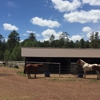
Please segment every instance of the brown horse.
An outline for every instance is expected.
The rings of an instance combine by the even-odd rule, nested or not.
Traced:
[[[31,75],[30,75],[33,70],[34,73],[34,78],[36,78],[36,75],[39,67],[43,67],[43,64],[27,64],[24,68],[24,73],[27,74],[28,79],[31,78]]]

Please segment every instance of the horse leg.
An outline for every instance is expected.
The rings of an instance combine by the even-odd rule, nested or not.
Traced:
[[[36,71],[34,71],[34,78],[36,78]]]
[[[31,75],[29,73],[28,75],[28,79],[31,79]]]
[[[31,77],[30,72],[29,70],[28,72],[27,76],[28,74],[28,79],[32,78]]]
[[[100,75],[99,71],[96,70],[97,74],[97,79],[100,79]]]
[[[86,78],[86,71],[84,69],[84,74],[83,78]]]
[[[99,80],[100,78],[100,72],[99,74]]]
[[[28,80],[30,78],[29,75],[30,74],[27,74]]]
[[[27,70],[26,73],[25,71],[26,75],[28,78],[29,80],[29,72]]]
[[[29,74],[30,80],[31,78],[31,74]]]
[[[36,73],[34,73],[34,78],[36,78]]]
[[[34,78],[36,78],[37,71],[37,67],[35,70],[34,68]]]

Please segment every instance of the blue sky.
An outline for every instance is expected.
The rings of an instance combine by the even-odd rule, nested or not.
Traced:
[[[95,31],[100,33],[100,0],[0,0],[0,34],[2,34],[3,35],[5,39],[7,39],[9,34],[14,30],[15,30],[19,33],[20,37],[20,40],[23,40],[27,38],[31,32],[35,33],[36,39],[41,41],[46,40],[48,40],[52,34],[55,36],[55,39],[58,39],[60,34],[63,32],[68,32],[69,36],[69,39],[75,41],[75,40],[79,40],[82,38],[86,39],[85,40],[89,39],[89,38],[91,31]]]

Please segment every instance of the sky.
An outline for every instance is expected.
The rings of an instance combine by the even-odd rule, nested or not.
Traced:
[[[7,39],[9,34],[14,30],[18,33],[19,33],[20,39],[22,41],[28,37],[30,33],[34,33],[37,40],[40,41],[49,40],[50,36],[53,34],[55,37],[55,39],[58,39],[60,35],[64,32],[67,32],[69,35],[69,39],[74,41],[79,40],[83,38],[85,40],[89,40],[90,34],[92,31],[99,32],[99,36],[100,34],[100,0],[0,0],[0,34],[6,39]]]

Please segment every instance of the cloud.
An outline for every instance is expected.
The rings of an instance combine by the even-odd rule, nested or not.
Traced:
[[[25,40],[21,40],[19,41],[20,43],[24,41]]]
[[[89,33],[88,32],[86,36],[88,37],[86,38],[90,38],[91,34],[91,32],[90,32]]]
[[[52,36],[50,35],[54,35],[56,40],[57,39],[58,39],[60,34],[63,32],[59,31],[61,32],[56,32],[55,30],[51,29],[46,29],[48,30],[44,30],[41,34],[43,35],[45,41],[46,40],[50,40],[48,39]]]
[[[82,31],[86,33],[87,33],[93,30],[89,27],[83,27]]]
[[[28,34],[23,34],[23,36],[28,36]]]
[[[81,10],[80,12],[78,11],[73,12],[66,14],[68,13],[64,14],[63,18],[64,17],[66,21],[73,23],[74,22],[85,23],[90,22],[97,23],[100,19],[100,10],[91,10],[86,12],[86,11]]]
[[[25,32],[30,33],[37,33],[34,31],[30,31],[28,30]]]
[[[88,4],[92,6],[100,6],[100,0],[83,0],[84,5],[85,4]]]
[[[80,7],[81,5],[81,4],[80,0],[72,0],[72,2],[70,2],[66,0],[51,0],[55,9],[59,10],[61,12],[73,11]]]
[[[81,40],[83,37],[77,34],[78,35],[74,35],[70,38],[69,39],[73,41]]]
[[[47,40],[47,42],[50,38],[52,34],[53,36],[54,34],[55,40],[59,39],[59,37],[63,32],[62,31],[56,32],[56,31],[52,29],[49,29],[45,30],[41,33],[44,38],[44,39],[40,41]],[[81,35],[77,35],[79,34],[75,35],[74,35],[71,37],[68,36],[69,40],[71,40],[75,42],[76,40],[80,40],[85,36]]]
[[[3,24],[4,30],[9,30],[10,31],[15,30],[19,30],[18,27],[17,27],[14,25],[12,25],[8,23],[5,23]]]
[[[56,32],[56,31],[52,29],[49,29],[45,30],[41,33],[44,38],[44,40],[49,40],[52,34],[53,35],[55,36],[55,40],[59,39],[59,37],[63,32],[62,31]],[[74,41],[82,39],[84,37],[81,35],[73,35],[72,37],[68,37],[70,41],[71,40]]]
[[[48,0],[44,1],[48,4],[49,1]]]
[[[8,1],[7,4],[9,7],[17,7],[17,6],[14,2]]]
[[[59,27],[60,27],[60,23],[56,21],[48,20],[37,17],[35,17],[31,19],[30,22],[35,25],[41,26],[45,26],[50,28]]]
[[[8,17],[11,17],[11,14],[9,12]]]
[[[5,42],[9,41],[8,40],[8,38],[5,38]]]

